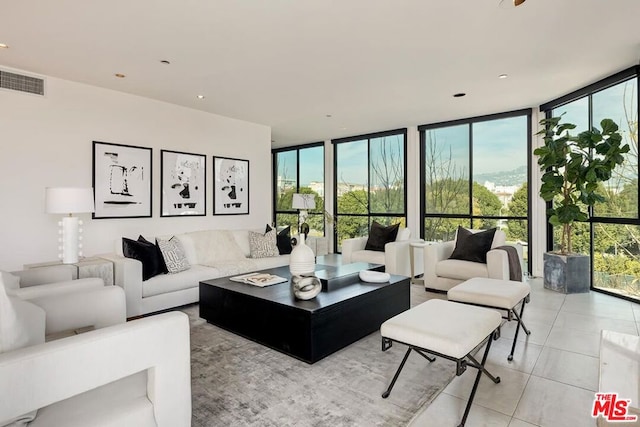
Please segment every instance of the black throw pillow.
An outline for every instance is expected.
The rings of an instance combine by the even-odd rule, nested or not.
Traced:
[[[496,227],[485,231],[474,233],[460,226],[459,225],[457,232],[456,245],[454,250],[449,259],[455,259],[481,263],[486,264],[487,257],[487,253],[490,249],[496,232]]]
[[[122,241],[123,247],[123,252],[124,256],[130,258],[138,260],[142,263],[142,268],[143,282],[159,274],[163,274],[163,267],[164,263],[161,265],[158,258],[158,249],[154,243],[137,241],[123,237]]]
[[[373,221],[365,247],[365,250],[379,251],[384,252],[385,244],[396,240],[399,228],[399,223],[391,225],[386,227],[375,221]]]
[[[289,254],[292,252],[292,248],[290,232],[290,225],[282,230],[277,234],[277,241],[276,241],[279,252],[280,255]],[[267,223],[266,227],[265,232],[266,233],[272,230],[271,225],[270,227]]]
[[[168,269],[165,262],[161,251],[158,245],[157,244],[157,239],[155,243],[150,242],[147,240],[141,235],[139,235],[138,240],[138,242],[146,243],[152,245],[156,246],[158,262],[160,265],[161,271],[162,269],[161,273],[165,274],[168,273]]]

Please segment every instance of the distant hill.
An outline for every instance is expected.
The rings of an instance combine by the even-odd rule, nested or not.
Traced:
[[[492,182],[496,185],[502,185],[506,186],[513,185],[520,185],[527,181],[527,166],[521,166],[512,170],[478,174],[474,175],[474,180],[480,184],[484,184],[485,180]]]

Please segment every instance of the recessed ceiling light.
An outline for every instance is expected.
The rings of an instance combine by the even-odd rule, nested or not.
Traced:
[[[328,118],[331,118],[333,116],[330,114],[326,114],[327,119]]]
[[[197,95],[197,98],[199,99],[203,99],[206,97],[203,95]]]
[[[160,61],[162,64],[169,65],[170,63],[170,61],[166,60],[162,60]]]
[[[506,74],[501,74],[497,77],[500,79],[505,79],[509,76]]]
[[[114,73],[115,77],[120,78],[124,78],[126,77],[125,74],[119,73],[115,73],[115,75]]]
[[[454,97],[462,97],[466,96],[466,93],[457,93],[452,96]]]
[[[7,49],[10,47],[7,44],[1,43],[0,44],[0,49]]]

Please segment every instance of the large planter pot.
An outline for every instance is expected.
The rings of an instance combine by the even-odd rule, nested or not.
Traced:
[[[544,288],[568,294],[590,292],[590,257],[586,255],[561,255],[553,253],[544,253],[543,261],[544,265]]]

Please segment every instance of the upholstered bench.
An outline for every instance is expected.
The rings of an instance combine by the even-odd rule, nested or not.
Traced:
[[[531,333],[522,322],[522,318],[525,304],[529,301],[531,291],[530,286],[526,283],[515,281],[476,277],[468,280],[450,289],[447,294],[449,300],[457,302],[502,310],[507,312],[505,319],[509,321],[513,320],[514,315],[518,322],[510,354],[507,360],[512,361],[520,326],[528,336]],[[516,313],[516,308],[521,303],[520,314]]]
[[[456,375],[461,375],[470,366],[479,369],[460,425],[464,425],[472,404],[482,372],[486,374],[494,383],[499,383],[501,378],[492,376],[484,367],[492,341],[491,337],[498,329],[502,320],[500,313],[494,310],[435,299],[421,304],[386,321],[381,325],[382,351],[388,350],[394,342],[405,344],[409,347],[387,390],[382,395],[383,399],[388,397],[412,349],[431,362],[435,360],[429,354],[442,357],[456,362]],[[471,354],[486,342],[486,348],[480,363]]]

